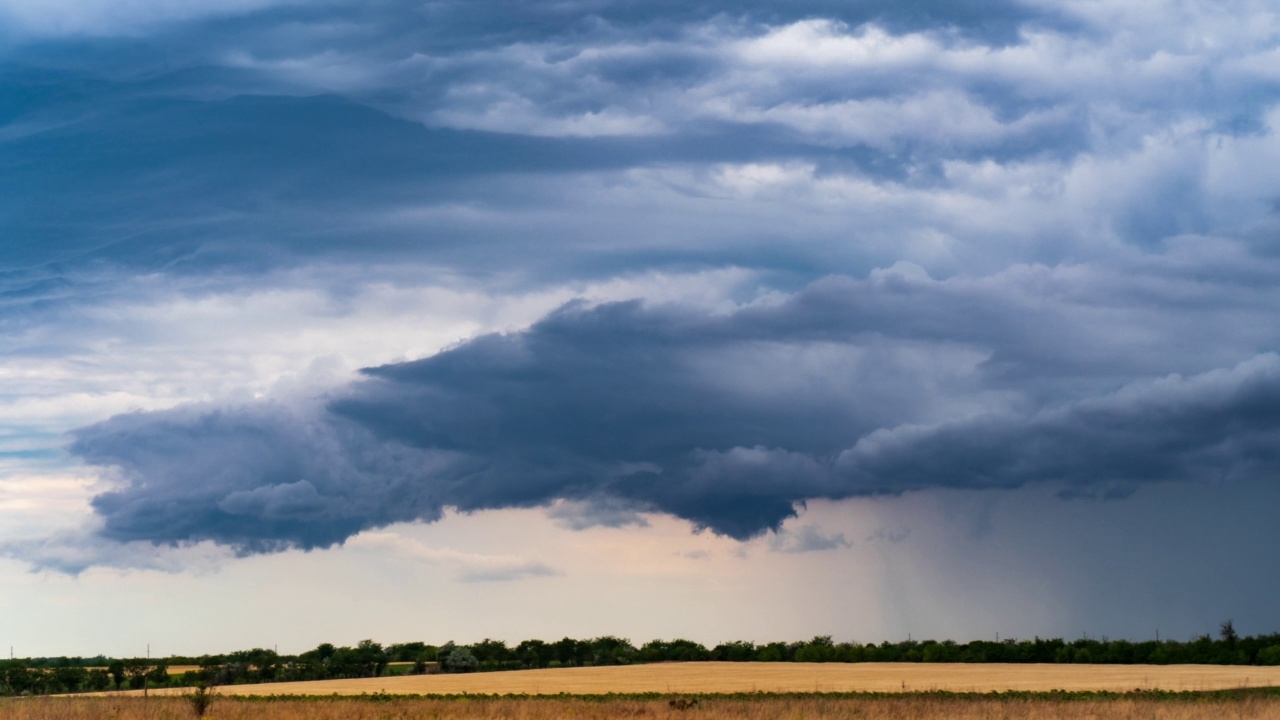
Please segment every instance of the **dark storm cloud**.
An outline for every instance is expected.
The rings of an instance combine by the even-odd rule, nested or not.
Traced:
[[[1177,376],[1131,385],[1111,395],[1083,400],[1032,415],[995,414],[929,427],[908,426],[874,432],[840,455],[835,465],[842,474],[892,492],[948,485],[964,488],[1016,488],[1033,479],[1064,484],[1069,494],[1100,488],[1103,496],[1132,491],[1134,484],[1172,480],[1241,481],[1280,474],[1280,356],[1268,353],[1233,367],[1186,378]]]
[[[649,523],[639,511],[641,507],[630,501],[611,497],[597,497],[582,501],[558,503],[547,510],[547,516],[557,521],[561,526],[574,530],[583,530],[594,527],[620,528],[629,526],[646,527]]]
[[[103,534],[119,541],[148,540],[159,542],[210,538],[248,552],[331,544],[369,526],[369,513],[381,516],[376,524],[419,518],[434,519],[439,506],[424,506],[419,475],[431,467],[430,459],[403,448],[380,452],[378,444],[320,416],[310,416],[272,404],[260,403],[241,407],[211,408],[193,406],[157,414],[123,415],[80,433],[74,451],[98,463],[119,465],[135,484],[127,491],[102,494],[93,500],[94,510],[105,518]]]
[[[0,99],[0,221],[21,243],[5,244],[0,259],[12,266],[120,263],[150,271],[195,273],[326,262],[411,261],[477,275],[522,269],[534,283],[654,268],[736,265],[788,272],[796,284],[830,272],[856,272],[908,256],[902,238],[937,237],[942,272],[1089,256],[1099,231],[1149,248],[1179,233],[1232,231],[1251,214],[1222,212],[1198,156],[1203,138],[1159,150],[1188,161],[1144,173],[1106,172],[1106,163],[1142,168],[1133,148],[1200,121],[1230,137],[1267,135],[1266,111],[1277,99],[1275,80],[1249,67],[1259,57],[1244,43],[1237,55],[1199,56],[1172,46],[1170,70],[1153,66],[1148,50],[1116,41],[1142,14],[1120,17],[1115,29],[1070,7],[1030,9],[1025,3],[599,3],[255,4],[183,12],[145,31],[145,42],[75,36],[14,46],[3,69],[7,92]],[[811,167],[806,183],[868,183],[876,192],[839,198],[815,212],[803,200],[824,195],[802,185],[769,207],[718,182],[724,166]],[[988,227],[965,227],[986,210],[967,206],[1003,186],[1001,233],[1017,236],[1011,244],[992,238]],[[1058,193],[1052,189],[1073,171],[1071,163],[1104,169]],[[592,194],[602,187],[637,206],[624,216]],[[1076,206],[1080,192],[1125,198],[1114,207]],[[971,186],[962,181],[968,165],[996,179]],[[1145,24],[1154,44],[1174,19]],[[764,205],[763,218],[737,219]]]
[[[1113,40],[1126,32],[1067,7],[967,2],[642,3],[594,0],[581,2],[247,3],[131,11],[91,3],[71,20],[57,10],[11,9],[20,40],[0,52],[0,224],[19,241],[0,247],[0,262],[10,267],[50,266],[56,273],[105,263],[168,273],[243,272],[321,262],[411,261],[477,275],[524,270],[534,282],[678,266],[781,266],[806,281],[830,272],[858,271],[898,259],[898,238],[933,232],[955,240],[948,256],[958,269],[1009,260],[986,236],[918,211],[820,226],[822,216],[800,208],[776,214],[778,226],[735,221],[715,203],[728,192],[713,182],[723,167],[754,164],[812,167],[812,178],[868,182],[892,196],[918,192],[922,208],[952,208],[950,193],[981,196],[987,189],[962,187],[955,168],[986,163],[1018,173],[1028,164],[1060,177],[1070,163],[1122,157],[1148,139],[1200,121],[1227,137],[1266,134],[1266,111],[1279,98],[1277,81],[1253,69],[1258,47],[1206,58],[1172,47],[1169,67],[1154,66],[1148,51]],[[1103,226],[1144,247],[1177,233],[1215,233],[1241,216],[1217,217],[1200,164],[1185,170],[1108,179],[1125,206],[1069,214],[1048,250],[1016,251],[1018,262],[1074,256],[1060,247]],[[669,194],[655,198],[651,186],[618,195],[643,206],[623,222],[584,191],[641,184],[631,172],[688,172],[655,182]],[[890,252],[848,237],[854,222],[896,239]],[[600,226],[635,234],[601,248]],[[1121,18],[1159,35],[1165,26],[1140,15]],[[655,218],[671,218],[687,236],[676,237]],[[841,205],[854,212],[869,203],[855,199]],[[1031,182],[1039,193],[1053,178]],[[419,219],[392,223],[403,212]]]
[[[340,25],[354,31],[347,35],[330,32],[326,37],[332,46],[353,47],[376,38],[378,48],[389,54],[428,47],[459,51],[524,41],[598,34],[622,37],[629,33],[676,35],[685,26],[725,17],[742,23],[781,24],[814,17],[833,18],[852,24],[878,22],[899,31],[944,27],[995,42],[1014,39],[1023,25],[1067,27],[1079,26],[1052,7],[1034,8],[1018,1],[938,0],[850,0],[796,0],[785,3],[756,0],[735,3],[662,0],[641,3],[628,0],[584,0],[549,3],[536,0],[478,0],[467,3],[441,1],[360,3],[345,2],[297,3],[268,1],[214,4],[191,3],[162,12],[144,2],[127,9],[113,7],[111,12],[98,12],[106,3],[89,2],[75,18],[59,17],[60,24],[39,22],[66,14],[55,6],[25,9],[8,28],[14,40],[44,37],[103,37],[161,31],[179,37],[188,48],[208,46],[212,39],[247,35],[282,39],[285,52],[316,36],[316,29]],[[283,30],[293,28],[292,37]]]
[[[1152,340],[1124,336],[1146,321],[1139,312],[1116,326],[1089,324],[1091,305],[1069,296],[1056,308],[1022,309],[1014,280],[969,283],[940,282],[910,274],[869,279],[830,278],[780,303],[748,306],[723,316],[631,303],[565,306],[524,332],[484,336],[426,359],[367,369],[365,379],[333,391],[322,408],[295,411],[267,404],[220,408],[196,407],[118,417],[78,431],[72,450],[90,464],[119,467],[121,486],[92,502],[110,539],[176,542],[210,539],[251,552],[288,546],[315,547],[341,541],[361,529],[412,519],[434,520],[446,506],[464,511],[549,505],[562,500],[579,507],[579,524],[627,523],[636,511],[664,512],[725,535],[743,539],[778,526],[805,502],[940,488],[1009,488],[1051,480],[1082,494],[1172,480],[1228,481],[1280,472],[1280,358],[1266,353],[1231,368],[1115,385],[1116,376],[1143,377],[1143,366],[1119,360]],[[1041,367],[1042,354],[1021,352],[1031,336],[1050,344],[1042,352],[1063,354],[1058,364]],[[1104,283],[1077,270],[1067,273],[1066,286]]]
[[[456,201],[461,193],[448,183],[483,173],[580,170],[616,163],[625,149],[599,152],[564,147],[564,142],[425,128],[334,98],[241,97],[208,103],[170,99],[130,100],[92,108],[92,117],[8,140],[0,164],[0,210],[8,228],[29,241],[5,245],[1,258],[10,266],[107,260],[177,271],[251,262],[272,263],[289,254],[319,255],[343,251],[360,231],[357,227],[323,230],[321,222],[355,208],[390,205],[426,194],[432,202]],[[393,235],[368,238],[361,251],[405,252],[406,237]]]
[[[547,254],[523,235],[463,227],[370,227],[370,216],[408,206],[420,209],[468,204],[497,215],[538,200],[487,181],[491,177],[526,177],[620,170],[649,163],[766,160],[816,155],[816,150],[766,133],[728,130],[714,137],[605,138],[551,138],[426,127],[332,96],[304,97],[240,96],[210,101],[170,98],[114,98],[81,105],[77,100],[60,99],[0,143],[0,216],[8,232],[25,240],[0,247],[0,262],[11,268],[47,267],[58,274],[104,262],[181,274],[231,268],[243,270],[335,258],[374,261],[391,257],[443,261],[467,271],[503,271],[503,255],[515,266]],[[841,162],[875,172],[886,164],[882,152],[826,155],[825,162]],[[59,86],[65,77],[32,79],[34,96]],[[555,242],[570,247],[586,239],[570,235]],[[505,246],[509,252],[495,257],[494,244]]]

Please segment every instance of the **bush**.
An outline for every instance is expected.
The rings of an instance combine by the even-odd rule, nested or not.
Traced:
[[[203,718],[212,703],[214,698],[214,694],[206,684],[199,683],[191,694],[186,696],[197,718]]]
[[[469,672],[474,671],[479,667],[479,662],[472,652],[467,647],[460,647],[455,649],[445,658],[444,667],[448,672]]]

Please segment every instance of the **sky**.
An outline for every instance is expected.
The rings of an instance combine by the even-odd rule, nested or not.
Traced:
[[[1272,3],[1243,0],[745,0],[377,0],[129,0],[0,0],[0,641],[20,656],[202,654],[265,646],[292,653],[329,643],[592,637],[775,641],[830,635],[839,641],[1057,637],[1192,638],[1231,618],[1242,635],[1278,632],[1280,450],[1280,18]]]

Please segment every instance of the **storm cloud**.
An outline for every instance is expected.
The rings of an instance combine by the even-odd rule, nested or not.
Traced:
[[[1148,267],[1146,307],[1132,296],[1135,277],[1078,268],[1033,268],[989,278],[934,280],[918,269],[898,267],[863,279],[829,277],[785,298],[768,297],[719,313],[635,302],[567,305],[523,331],[482,336],[427,358],[365,369],[361,379],[302,409],[261,401],[238,406],[194,406],[118,417],[78,431],[72,451],[90,464],[117,467],[121,485],[92,501],[108,538],[173,543],[213,540],[246,552],[337,544],[358,531],[401,521],[438,519],[443,511],[552,506],[561,518],[579,508],[583,528],[594,514],[625,525],[633,512],[662,512],[741,540],[778,527],[809,500],[873,496],[939,488],[992,489],[1050,481],[1083,495],[1127,494],[1147,482],[1220,482],[1268,476],[1280,471],[1280,358],[1266,351],[1221,369],[1212,350],[1188,356],[1156,377],[1147,352],[1165,358],[1185,341],[1180,333],[1138,332],[1166,300],[1149,288],[1173,289],[1187,282],[1166,262],[1161,277]],[[1234,352],[1275,341],[1274,329],[1238,327],[1217,331]],[[1030,275],[1041,298],[1047,285],[1062,289],[1058,301],[1024,305]],[[1199,322],[1210,332],[1212,312]]]
[[[388,0],[384,2],[0,0],[0,555],[81,578],[31,581],[21,598],[49,619],[32,636],[140,635],[119,617],[178,618],[178,610],[131,611],[178,597],[147,583],[93,581],[159,570],[193,593],[176,607],[237,608],[249,644],[280,608],[247,600],[265,579],[290,578],[274,595],[354,602],[315,613],[353,625],[307,625],[334,636],[373,637],[364,598],[330,590],[345,563],[366,573],[348,584],[413,603],[394,623],[426,613],[473,620],[478,636],[532,632],[528,615],[492,601],[546,609],[548,633],[697,632],[749,638],[760,627],[814,634],[987,636],[1011,616],[1029,633],[1146,632],[1158,612],[1188,635],[1247,612],[1270,622],[1266,517],[1276,492],[1280,390],[1280,15],[1265,2],[1018,0],[660,1]],[[726,598],[769,584],[749,623],[727,625]],[[69,625],[58,593],[74,584],[99,615]],[[687,623],[614,628],[627,601],[635,623],[665,616]],[[468,583],[502,580],[518,592],[469,595]],[[193,586],[188,576],[214,567],[219,581]],[[614,571],[677,574],[628,582]],[[132,593],[117,611],[97,598]]]
[[[1274,158],[1274,107],[1280,96],[1266,20],[1242,21],[1248,2],[1210,7],[1168,3],[1107,11],[1078,3],[861,2],[733,3],[534,2],[307,4],[250,1],[187,7],[157,0],[109,10],[97,2],[70,18],[63,4],[5,3],[13,39],[0,61],[8,91],[0,102],[0,211],[7,233],[29,240],[0,249],[8,268],[69,271],[123,265],[131,271],[196,275],[356,261],[417,262],[473,274],[524,273],[529,283],[611,275],[640,267],[735,266],[796,274],[801,283],[832,272],[861,273],[905,259],[945,272],[981,271],[1011,262],[1059,262],[1111,251],[1117,242],[1147,247],[1183,233],[1254,237],[1274,226],[1268,193]],[[1180,30],[1200,26],[1214,41],[1197,44]],[[121,39],[141,34],[149,40],[121,52]]]

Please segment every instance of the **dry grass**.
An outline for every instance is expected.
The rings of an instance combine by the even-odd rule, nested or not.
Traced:
[[[218,698],[207,715],[208,720],[408,720],[422,718],[443,720],[609,720],[642,718],[646,720],[994,720],[1164,720],[1280,718],[1280,698],[1253,695],[1232,700],[1161,700],[1137,696],[1103,700],[1069,700],[1038,698],[1001,699],[904,695],[897,697],[819,697],[703,698],[698,706],[685,710],[673,708],[667,700],[505,699],[405,699],[378,701],[343,698],[312,700],[291,699],[266,701],[243,698]],[[179,698],[71,697],[15,699],[0,702],[0,719],[9,720],[186,720],[194,716],[187,702]]]
[[[1163,666],[1127,665],[945,664],[896,663],[824,664],[784,663],[727,663],[701,662],[516,671],[459,675],[427,675],[220,687],[219,692],[230,695],[354,695],[382,692],[393,694],[532,694],[803,692],[893,692],[942,690],[958,692],[1078,690],[1204,690],[1280,685],[1280,667],[1177,665]]]

